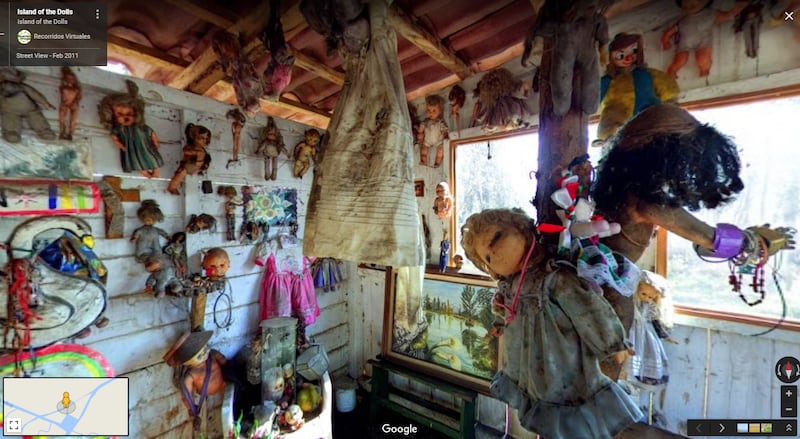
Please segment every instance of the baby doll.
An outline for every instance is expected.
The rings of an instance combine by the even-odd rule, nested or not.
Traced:
[[[0,115],[2,119],[2,135],[5,140],[12,143],[17,143],[21,140],[20,133],[22,128],[23,120],[27,121],[28,125],[32,128],[39,138],[46,140],[52,140],[56,138],[41,110],[56,108],[39,91],[24,82],[26,74],[13,67],[1,67],[0,72]]]
[[[436,196],[433,208],[434,211],[440,219],[445,219],[451,217],[452,209],[453,199],[450,193],[448,182],[440,182],[436,187]]]
[[[62,66],[62,77],[59,89],[60,100],[59,113],[59,138],[65,140],[72,140],[76,124],[80,101],[82,97],[82,90],[81,85],[73,71],[67,66]]]
[[[104,127],[110,130],[113,143],[117,146],[120,151],[121,166],[124,172],[138,171],[147,178],[160,177],[160,168],[164,162],[159,150],[159,141],[153,129],[144,123],[144,101],[138,94],[138,88],[134,82],[127,80],[128,92],[109,95],[103,98],[99,105],[99,112],[100,120]]]
[[[286,149],[283,138],[273,118],[269,116],[268,121],[263,133],[264,138],[255,151],[256,154],[262,154],[264,158],[264,180],[276,180],[277,176],[278,158],[281,152],[285,152],[288,158],[290,152]]]
[[[136,229],[131,236],[130,240],[135,243],[136,248],[135,253],[136,257],[139,262],[144,262],[146,257],[150,255],[160,255],[162,247],[160,243],[159,236],[169,240],[170,236],[167,232],[160,228],[154,226],[155,223],[165,220],[158,204],[155,200],[143,200],[137,212],[137,216],[144,225]]]
[[[584,438],[610,438],[643,416],[636,405],[616,383],[600,372],[598,361],[627,349],[624,330],[612,307],[578,275],[571,265],[553,261],[543,247],[538,247],[534,221],[520,209],[490,209],[470,216],[462,228],[462,245],[466,256],[480,269],[498,280],[498,289],[493,299],[493,311],[501,318],[504,329],[500,345],[505,348],[500,369],[492,380],[490,388],[492,395],[517,409],[522,426],[549,439]]]
[[[206,149],[210,141],[211,134],[209,129],[203,126],[190,123],[186,126],[185,131],[187,142],[183,149],[183,156],[175,173],[168,186],[168,192],[174,195],[181,195],[177,188],[184,180],[187,174],[192,175],[205,172],[210,165],[211,158]]]
[[[239,161],[239,153],[241,137],[241,131],[246,122],[246,116],[237,108],[229,110],[226,114],[226,118],[231,120],[232,142],[232,157],[226,165],[226,168],[232,164]]]
[[[641,384],[650,385],[666,384],[669,378],[668,367],[668,359],[661,340],[676,344],[667,331],[672,324],[668,317],[670,310],[666,295],[667,281],[661,275],[648,271],[642,271],[639,285],[634,297],[635,313],[634,321],[630,331],[630,340],[636,353],[630,360],[630,375]]]
[[[173,367],[180,367],[180,378],[178,383],[183,395],[183,402],[192,420],[195,431],[199,430],[201,420],[200,415],[202,406],[207,396],[212,395],[223,394],[225,387],[222,367],[228,362],[224,355],[218,351],[209,349],[208,341],[212,335],[212,331],[204,331],[200,332],[192,332],[184,334],[163,357],[166,363]],[[195,401],[195,393],[200,395],[199,401]]]
[[[163,298],[167,293],[171,295],[177,295],[183,290],[183,286],[179,278],[177,277],[175,268],[170,261],[165,259],[159,255],[152,254],[145,257],[143,263],[146,271],[150,273],[145,285],[145,292],[154,294],[156,298]]]
[[[444,155],[444,141],[449,138],[449,133],[447,125],[443,118],[444,99],[440,96],[436,95],[426,96],[426,119],[420,123],[416,139],[420,149],[420,164],[424,166],[428,166],[428,153],[431,147],[436,150],[433,168],[437,168],[441,166]]]
[[[243,200],[238,195],[235,187],[231,186],[219,186],[218,190],[218,194],[224,196],[227,200],[225,204],[226,223],[226,238],[228,241],[232,241],[236,239],[235,235],[236,223],[236,209],[244,204]]]
[[[316,153],[316,149],[321,139],[321,134],[315,129],[309,129],[305,132],[304,141],[296,145],[294,151],[295,162],[293,172],[294,176],[302,179],[305,174],[310,168],[311,164],[314,163]]]

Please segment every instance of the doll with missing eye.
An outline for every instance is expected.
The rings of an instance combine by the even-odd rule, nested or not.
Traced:
[[[503,327],[501,344],[504,348],[500,369],[492,380],[490,388],[492,395],[518,409],[522,426],[549,439],[586,438],[611,438],[643,416],[636,405],[618,385],[600,371],[599,360],[621,353],[629,353],[623,327],[612,308],[590,284],[579,277],[572,265],[551,259],[544,247],[538,246],[534,221],[520,209],[490,209],[470,216],[462,228],[462,244],[466,256],[480,269],[498,280],[498,289],[492,301],[493,310],[499,319],[498,325]]]

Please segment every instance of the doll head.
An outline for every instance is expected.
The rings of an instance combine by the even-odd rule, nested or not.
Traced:
[[[202,266],[208,278],[212,280],[217,280],[223,278],[229,269],[230,267],[230,260],[228,254],[224,249],[217,247],[208,250],[205,254],[202,261]]]
[[[311,146],[315,146],[318,145],[321,139],[321,134],[315,129],[307,129],[304,134],[305,143]]]
[[[80,85],[78,81],[77,77],[73,71],[67,66],[62,66],[61,72],[62,74],[61,81],[61,85],[69,87],[77,87]]]
[[[188,143],[204,148],[210,143],[211,133],[209,129],[203,126],[190,123],[185,127],[185,133]]]
[[[139,97],[138,92],[138,87],[133,81],[127,80],[126,85],[129,92],[112,94],[103,98],[98,106],[99,112],[100,120],[104,127],[109,129],[115,126],[140,126],[145,124],[144,119],[144,100]]]
[[[143,224],[148,225],[148,226],[164,220],[164,216],[158,204],[155,200],[150,199],[142,201],[141,205],[137,211],[137,216]]]
[[[608,73],[613,76],[617,72],[627,70],[635,66],[645,66],[642,42],[642,35],[634,34],[619,33],[614,38],[609,45],[609,60]]]
[[[223,185],[218,187],[217,193],[222,196],[230,200],[238,195],[236,188],[233,186]]]
[[[435,190],[437,198],[445,198],[450,196],[449,184],[446,182],[442,182],[438,183]]]
[[[442,115],[444,103],[444,99],[440,96],[436,95],[431,95],[426,97],[425,101],[426,103],[426,113],[427,119],[434,120],[440,119]]]
[[[162,260],[159,256],[154,254],[149,254],[143,259],[143,263],[144,267],[147,272],[152,273],[159,271],[163,269],[163,264]]]
[[[496,279],[512,275],[522,270],[525,256],[536,240],[535,221],[519,208],[512,209],[489,209],[470,216],[462,227],[462,238],[461,243],[466,256],[475,266]],[[536,256],[541,252],[535,251]],[[538,259],[532,256],[531,260]]]
[[[113,117],[116,124],[122,126],[132,126],[136,123],[137,113],[134,107],[124,104],[116,104],[111,107],[112,109]]]
[[[264,374],[262,385],[262,399],[277,402],[283,396],[285,387],[285,379],[282,367],[274,367],[266,370]]]

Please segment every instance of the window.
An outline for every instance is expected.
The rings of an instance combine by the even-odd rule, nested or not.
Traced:
[[[777,226],[788,226],[800,230],[800,204],[797,200],[800,193],[800,147],[797,140],[800,135],[800,97],[796,96],[690,111],[702,123],[708,123],[732,138],[739,148],[742,169],[741,176],[745,186],[735,201],[716,209],[694,212],[699,218],[712,226],[720,222],[734,224],[742,228],[767,223]],[[765,271],[765,301],[752,307],[744,303],[728,284],[729,268],[727,263],[702,263],[687,240],[669,234],[665,253],[668,278],[671,282],[674,302],[689,307],[779,319],[782,313],[782,302],[772,277],[772,268],[779,269],[780,286],[786,299],[787,319],[800,320],[800,303],[796,300],[800,286],[800,251],[781,251],[777,257],[772,257]],[[748,300],[753,301],[759,297],[749,285],[752,276],[744,275],[742,291]]]

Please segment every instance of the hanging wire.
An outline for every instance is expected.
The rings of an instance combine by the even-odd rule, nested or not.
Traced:
[[[769,328],[761,332],[749,335],[755,337],[765,335],[780,327],[780,325],[784,322],[787,315],[787,305],[784,293],[779,282],[779,270],[782,260],[782,252],[775,255],[778,262],[773,266],[772,273],[772,277],[780,298],[782,306],[782,310],[780,318]]]
[[[491,142],[489,141],[487,141],[487,160],[491,160],[492,159],[491,150]]]
[[[232,323],[232,299],[230,282],[226,278],[224,286],[219,292],[213,306],[213,319],[217,328],[221,329],[230,327]],[[225,307],[224,312],[224,318],[218,320],[218,315],[221,311],[217,308],[221,306]]]

